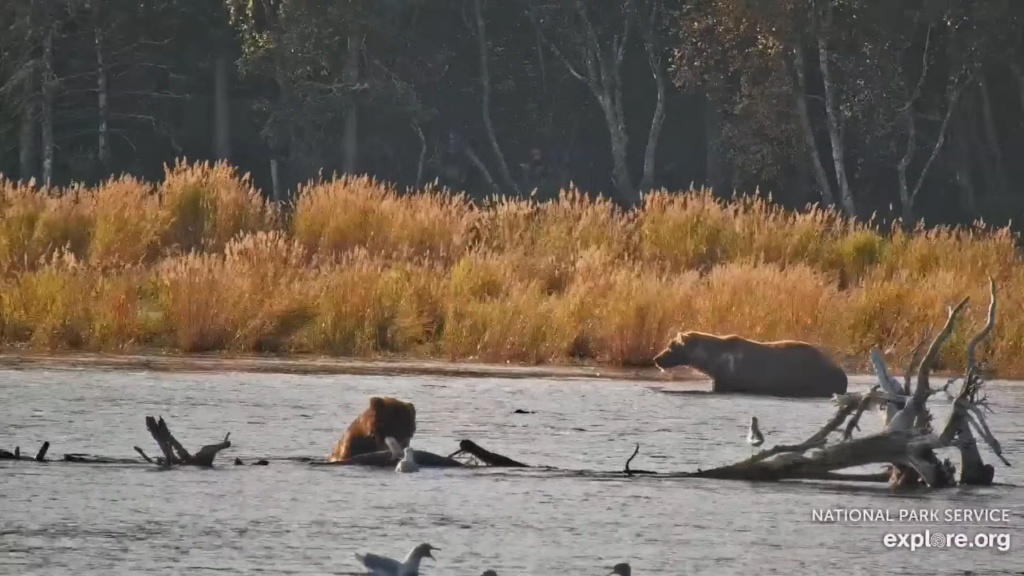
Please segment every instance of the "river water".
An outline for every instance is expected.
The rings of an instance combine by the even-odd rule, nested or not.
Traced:
[[[447,455],[463,437],[527,463],[579,470],[618,472],[638,442],[642,448],[632,467],[661,471],[688,471],[750,456],[744,437],[750,414],[757,414],[770,444],[803,440],[833,413],[827,400],[796,400],[689,393],[669,394],[642,383],[591,379],[531,379],[392,376],[329,376],[35,368],[0,371],[0,447],[34,453],[43,440],[51,441],[51,458],[70,452],[132,458],[134,445],[158,452],[144,425],[144,415],[163,415],[176,435],[190,449],[218,441],[230,430],[233,447],[219,455],[215,469],[160,470],[147,466],[0,462],[0,575],[359,574],[353,553],[370,551],[400,558],[419,541],[440,547],[421,574],[477,576],[490,567],[500,575],[603,575],[614,562],[629,561],[636,576],[703,574],[1024,574],[1024,384],[989,383],[989,396],[996,413],[988,419],[1014,469],[998,464],[986,447],[982,455],[997,466],[997,480],[1012,486],[954,489],[915,495],[891,495],[884,485],[772,484],[676,479],[590,477],[543,471],[429,470],[403,475],[389,470],[315,466],[273,459],[267,467],[233,467],[232,458],[324,456],[371,395],[394,395],[416,403],[419,418],[415,447]],[[886,548],[883,536],[926,531],[956,534],[1010,534],[1010,548]],[[937,510],[940,522],[819,522],[813,513],[836,509],[887,509],[897,520],[902,510]],[[951,523],[944,518],[948,510],[1008,510],[1009,522]],[[940,395],[931,403],[940,422],[948,409]],[[878,415],[865,414],[864,431],[879,429]],[[869,379],[856,379],[852,389],[866,389]]]

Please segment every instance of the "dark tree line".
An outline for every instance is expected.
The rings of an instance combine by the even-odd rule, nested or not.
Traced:
[[[479,197],[496,193],[549,197],[571,182],[584,190],[608,194],[624,205],[635,204],[644,190],[709,185],[722,195],[759,190],[790,206],[820,202],[866,218],[875,211],[909,220],[1004,223],[1024,210],[1020,157],[1024,136],[1024,3],[1009,0],[544,0],[4,0],[0,10],[0,171],[12,178],[63,185],[73,180],[91,183],[124,171],[155,180],[175,157],[230,160],[279,197],[320,173],[368,173],[404,186],[444,185]]]

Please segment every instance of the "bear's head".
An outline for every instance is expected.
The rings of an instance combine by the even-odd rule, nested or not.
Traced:
[[[403,448],[408,446],[416,431],[416,412],[414,404],[391,397],[379,397],[375,396],[370,398],[370,410],[373,415],[373,431],[375,436],[382,439],[390,436],[395,438]]]
[[[688,332],[680,332],[668,343],[667,347],[654,358],[654,365],[662,370],[679,366],[687,366],[699,368],[704,364],[707,358],[707,352],[705,348],[706,335],[698,332],[686,331]]]

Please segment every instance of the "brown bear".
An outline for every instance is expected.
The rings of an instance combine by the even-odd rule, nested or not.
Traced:
[[[394,437],[403,448],[408,447],[410,442],[416,431],[416,413],[414,404],[391,397],[381,397],[375,396],[370,398],[369,405],[349,426],[342,438],[335,445],[332,453],[327,459],[332,462],[344,460],[360,455],[389,449],[385,441],[388,436]]]
[[[755,394],[794,397],[829,397],[834,394],[845,394],[848,386],[847,375],[841,367],[813,345],[805,342],[788,340],[769,342],[758,342],[735,335],[721,336],[693,331],[679,333],[654,360],[655,365],[662,370],[678,366],[687,366],[702,372],[712,378],[712,392]]]

